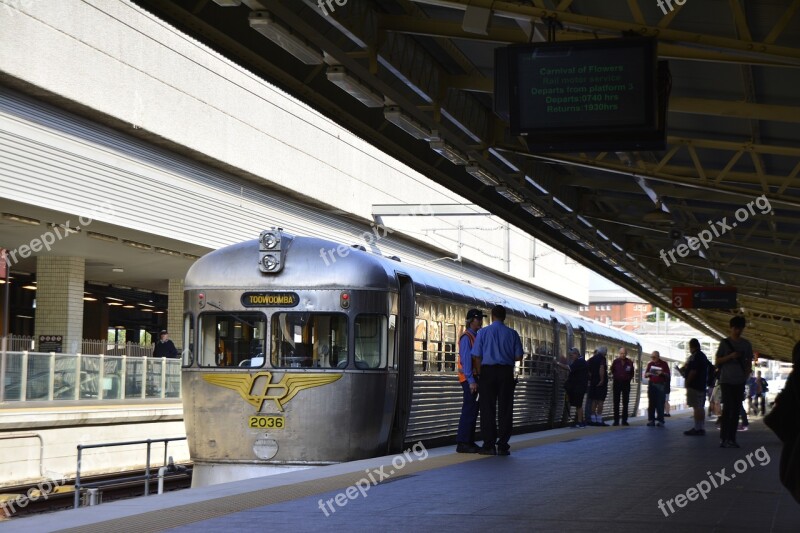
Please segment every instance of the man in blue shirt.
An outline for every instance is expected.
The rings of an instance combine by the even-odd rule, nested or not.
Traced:
[[[481,428],[484,438],[484,444],[479,453],[486,455],[510,455],[508,442],[512,431],[513,417],[514,370],[516,361],[521,361],[523,354],[522,344],[518,333],[504,324],[506,309],[501,305],[495,305],[491,311],[492,324],[478,331],[471,354],[480,360],[480,393],[482,397],[480,402]],[[499,407],[499,432],[496,423],[496,411]]]
[[[475,433],[479,406],[477,397],[478,387],[476,371],[473,367],[471,352],[478,332],[482,326],[482,320],[486,315],[477,309],[470,309],[466,316],[466,328],[459,340],[458,378],[463,390],[463,401],[457,436],[457,453],[478,453],[479,448],[475,443]]]

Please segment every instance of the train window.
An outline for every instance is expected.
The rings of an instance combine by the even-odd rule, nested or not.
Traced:
[[[422,319],[416,319],[415,324],[414,347],[414,361],[415,371],[420,371],[427,370],[427,321]]]
[[[347,316],[343,314],[317,313],[276,313],[272,318],[271,365],[277,368],[345,368],[347,364],[348,345]]]
[[[354,359],[356,368],[363,369],[385,368],[387,359],[387,317],[382,315],[362,315],[357,316],[354,323],[355,339],[354,345],[355,349]]]
[[[442,337],[442,326],[441,322],[431,321],[429,324],[429,336],[428,349],[426,353],[427,357],[423,361],[424,370],[431,370],[442,371],[442,345],[441,341]]]
[[[204,366],[237,367],[258,367],[264,364],[264,342],[266,323],[264,315],[260,313],[203,313],[200,318],[200,344],[199,365]]]
[[[185,366],[191,366],[194,361],[194,342],[195,338],[194,331],[194,319],[191,313],[186,313],[184,316],[184,335],[182,351],[182,364]]]
[[[392,368],[396,368],[396,360],[397,360],[395,352],[397,329],[396,330],[397,319],[397,315],[389,315],[388,334],[388,366]]]
[[[457,349],[456,340],[456,328],[454,324],[444,324],[443,334],[444,342],[444,358],[445,362],[443,370],[447,372],[452,372],[456,371],[456,353]]]

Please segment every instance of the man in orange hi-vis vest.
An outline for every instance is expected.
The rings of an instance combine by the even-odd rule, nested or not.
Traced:
[[[479,449],[475,442],[475,436],[477,417],[479,412],[478,399],[478,385],[477,381],[478,371],[473,364],[471,352],[477,332],[482,326],[482,320],[486,315],[477,309],[470,309],[466,316],[466,328],[459,340],[458,377],[463,390],[463,401],[457,436],[457,453],[478,453]]]

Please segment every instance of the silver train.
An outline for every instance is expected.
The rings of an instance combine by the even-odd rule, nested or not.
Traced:
[[[520,333],[526,356],[518,365],[514,404],[514,432],[542,430],[566,424],[568,417],[562,385],[568,373],[565,356],[569,346],[578,346],[585,354],[604,344],[612,351],[623,345],[641,369],[641,347],[634,337],[584,320],[510,298],[379,255],[317,238],[295,237],[274,229],[262,232],[260,238],[216,250],[197,261],[188,272],[185,284],[185,347],[182,379],[184,414],[196,486],[266,474],[268,470],[297,468],[361,459],[399,451],[408,444],[422,440],[429,444],[452,442],[457,430],[462,394],[456,375],[457,345],[469,308],[488,310],[499,302],[508,308],[507,324]],[[631,406],[637,409],[641,388],[638,379],[631,392]],[[612,410],[610,394],[605,411]]]

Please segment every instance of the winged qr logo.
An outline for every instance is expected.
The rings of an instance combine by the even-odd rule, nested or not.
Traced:
[[[272,383],[272,372],[259,372],[254,374],[204,374],[203,379],[211,384],[231,389],[239,393],[243,399],[255,407],[257,411],[261,411],[265,401],[273,400],[280,411],[284,411],[284,405],[290,401],[296,394],[305,389],[321,386],[331,383],[341,378],[341,374],[316,373],[302,374],[293,374],[285,373],[279,382]],[[266,379],[259,380],[262,377]]]

